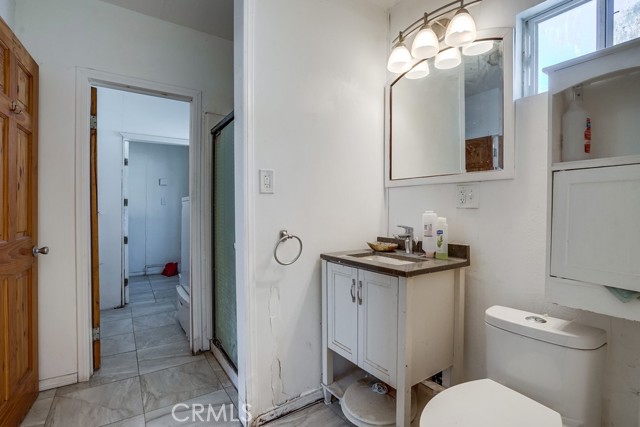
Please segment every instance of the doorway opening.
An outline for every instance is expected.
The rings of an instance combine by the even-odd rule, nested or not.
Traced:
[[[190,352],[190,272],[189,155],[190,107],[188,102],[105,87],[91,87],[91,172],[92,273],[93,370],[100,369],[102,357],[111,358],[126,353],[139,360],[141,355],[132,352],[181,341],[184,352]]]

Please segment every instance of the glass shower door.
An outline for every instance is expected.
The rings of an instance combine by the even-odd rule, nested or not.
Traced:
[[[214,261],[213,265],[214,307],[214,344],[222,350],[235,367],[237,367],[237,329],[236,306],[235,253],[235,226],[234,171],[234,139],[233,112],[212,129],[214,147],[213,196],[213,251]]]

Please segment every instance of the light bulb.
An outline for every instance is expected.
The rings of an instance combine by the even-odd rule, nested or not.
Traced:
[[[435,56],[439,50],[439,42],[437,36],[430,25],[425,25],[419,31],[414,39],[411,51],[412,56],[417,59],[426,59]]]
[[[461,8],[456,13],[449,23],[447,27],[444,41],[447,45],[455,47],[464,46],[472,43],[476,37],[476,27],[475,22],[472,17],[465,8]]]
[[[461,57],[459,49],[454,47],[443,50],[438,54],[435,59],[435,64],[436,68],[441,69],[449,69],[457,67],[461,62]]]
[[[400,74],[405,72],[411,69],[412,59],[411,55],[408,49],[401,38],[399,42],[395,45],[389,57],[387,65],[387,69],[391,72]]]
[[[415,65],[410,71],[405,74],[405,78],[413,80],[423,78],[428,76],[430,71],[427,60],[423,60],[423,61]]]
[[[462,53],[467,56],[474,56],[479,55],[485,53],[489,51],[493,48],[494,44],[493,40],[483,40],[474,42],[469,45],[462,47]]]

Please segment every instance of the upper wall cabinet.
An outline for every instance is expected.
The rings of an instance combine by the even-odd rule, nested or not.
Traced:
[[[476,40],[483,49],[463,55],[461,65],[448,69],[440,69],[435,66],[433,58],[416,62],[411,70],[395,78],[387,87],[386,107],[385,182],[388,187],[441,183],[504,179],[513,177],[514,165],[513,42],[513,28],[495,28],[479,31]]]
[[[550,123],[546,294],[548,299],[562,305],[634,320],[640,320],[640,275],[640,266],[637,255],[640,245],[640,138],[640,40],[635,40],[557,65],[546,70],[549,76],[549,105]]]

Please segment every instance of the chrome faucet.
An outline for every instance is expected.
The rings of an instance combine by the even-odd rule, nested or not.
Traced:
[[[395,238],[400,239],[404,239],[405,248],[405,252],[409,254],[413,254],[414,232],[413,227],[401,225],[398,225],[399,228],[403,228],[406,233],[394,235]]]

